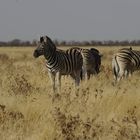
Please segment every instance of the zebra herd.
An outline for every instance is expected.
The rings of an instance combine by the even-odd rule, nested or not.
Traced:
[[[57,49],[55,45],[51,39],[47,36],[42,36],[41,38],[40,36],[40,41],[38,42],[38,46],[34,51],[34,57],[36,58],[42,55],[44,55],[44,56],[46,60],[46,66],[48,70],[48,73],[50,77],[54,93],[57,87],[59,93],[61,89],[61,75],[69,75],[74,79],[76,87],[77,86],[79,85],[81,80],[86,79],[86,80],[90,79],[90,76],[94,74],[94,75],[99,73],[100,72],[101,58],[102,56],[98,50],[94,48],[88,49],[84,49],[76,47],[71,48],[66,50],[63,50]],[[124,48],[119,50],[116,54],[114,54],[112,61],[112,67],[114,75],[114,77],[116,81],[120,81],[123,77],[131,76],[132,72],[140,68],[140,52],[132,49],[133,48]]]

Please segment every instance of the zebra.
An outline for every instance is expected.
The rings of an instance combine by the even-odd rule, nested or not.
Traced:
[[[128,76],[131,77],[132,73],[136,70],[140,69],[140,51],[133,50],[130,46],[130,48],[123,48],[119,50],[116,54],[114,54],[112,61],[112,67],[114,75],[114,77],[115,81],[119,81],[123,78],[125,77],[126,79]]]
[[[90,50],[93,55],[95,59],[95,70],[97,75],[100,71],[101,61],[101,58],[104,56],[99,52],[100,51],[94,48],[91,48]]]
[[[40,57],[38,56],[44,55],[44,56],[46,60],[46,66],[48,70],[49,77],[50,77],[54,93],[56,90],[56,83],[57,81],[57,86],[58,92],[60,92],[61,84],[61,75],[70,75],[75,81],[75,86],[79,86],[80,80],[80,75],[82,68],[83,63],[83,59],[81,53],[79,52],[75,49],[67,49],[66,51],[58,49],[56,47],[52,40],[47,36],[41,36],[37,48],[35,49],[33,54],[35,58]]]
[[[81,74],[81,79],[85,79],[88,80],[90,79],[90,75],[93,74],[94,74],[94,75],[99,73],[99,71],[101,63],[101,55],[100,55],[98,50],[93,48],[89,49],[77,48],[75,46],[75,50],[76,48],[81,54],[83,58],[83,64]]]

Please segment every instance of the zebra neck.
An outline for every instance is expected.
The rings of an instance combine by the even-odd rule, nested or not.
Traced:
[[[44,56],[48,63],[49,63],[55,59],[56,59],[56,51],[54,50],[49,50],[48,52],[47,50],[44,54]]]
[[[57,55],[56,54],[56,47],[52,42],[48,40],[48,45],[45,46],[44,52],[44,56],[46,59],[48,64],[51,64],[53,60],[54,61],[55,60]]]

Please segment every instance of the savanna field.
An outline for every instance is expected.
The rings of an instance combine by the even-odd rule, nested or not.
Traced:
[[[36,59],[33,56],[34,47],[1,47],[0,50],[0,140],[139,140],[140,138],[140,71],[134,72],[131,78],[125,79],[118,84],[114,84],[111,64],[112,60],[112,55],[121,47],[95,47],[103,54],[101,67],[101,71],[97,76],[93,76],[88,82],[83,81],[77,91],[75,91],[73,82],[69,76],[62,77],[62,91],[58,94],[54,94],[51,88],[51,84],[45,65],[45,60],[43,56]],[[139,47],[133,47],[133,49],[140,49]],[[61,47],[61,49],[66,49],[65,47]]]

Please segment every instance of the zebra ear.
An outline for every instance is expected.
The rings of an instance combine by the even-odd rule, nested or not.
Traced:
[[[40,37],[40,42],[41,44],[44,40],[44,38],[42,37]]]
[[[48,38],[49,37],[45,36],[44,35],[43,40],[46,44],[48,39]]]

